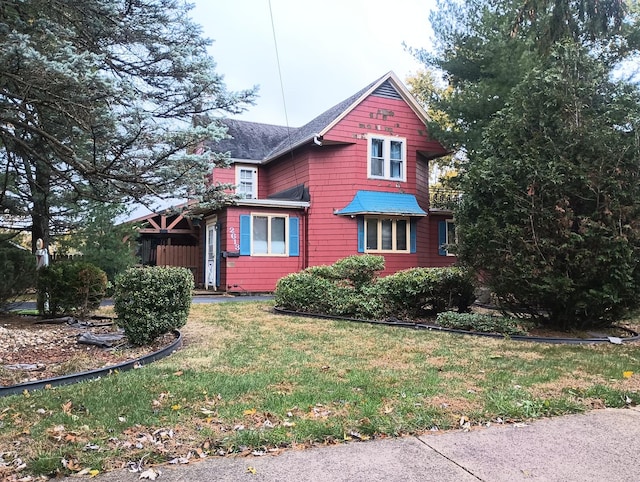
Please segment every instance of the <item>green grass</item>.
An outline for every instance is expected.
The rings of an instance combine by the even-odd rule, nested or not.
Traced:
[[[161,462],[190,453],[212,455],[400,435],[458,428],[462,416],[475,425],[499,420],[512,421],[578,412],[595,407],[623,406],[640,402],[640,355],[638,345],[572,346],[537,344],[279,315],[272,313],[269,303],[233,303],[194,306],[185,329],[185,347],[170,357],[137,370],[114,374],[99,380],[0,399],[0,452],[10,452],[27,462],[26,472],[37,474],[66,474],[89,468],[104,471],[141,458]],[[632,377],[622,375],[632,370]]]

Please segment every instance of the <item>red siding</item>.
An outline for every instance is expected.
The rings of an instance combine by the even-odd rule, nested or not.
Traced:
[[[236,184],[235,173],[235,168],[233,164],[229,167],[225,168],[215,167],[211,177],[214,183],[218,183],[225,184],[227,183],[232,184]]]
[[[288,154],[262,168],[259,175],[260,189],[259,198],[265,198],[276,193],[303,183],[309,185],[309,151],[305,150],[298,150],[292,154]]]
[[[299,217],[301,249],[299,257],[271,257],[245,256],[221,259],[221,288],[230,291],[272,291],[280,277],[312,265],[330,264],[343,257],[357,254],[357,219],[346,216],[337,216],[334,212],[345,207],[351,201],[358,190],[367,190],[414,194],[423,210],[428,211],[428,163],[417,152],[445,152],[440,144],[429,139],[424,123],[403,100],[369,96],[325,135],[323,146],[309,145],[258,168],[258,197],[264,199],[270,195],[303,183],[310,189],[311,205],[307,213],[303,210],[230,207],[220,213],[222,251],[239,251],[239,215],[253,213],[281,213]],[[371,133],[405,138],[407,142],[406,182],[367,179],[367,135]],[[438,256],[438,221],[444,218],[430,215],[417,221],[417,254],[385,254],[386,267],[384,275],[415,266],[445,266],[454,263],[455,257]],[[216,180],[227,179],[221,182],[235,182],[235,169],[216,170]],[[231,238],[234,231],[237,237],[236,242]]]
[[[246,256],[221,258],[221,288],[228,291],[249,292],[269,292],[274,290],[278,280],[285,275],[303,269],[304,257],[302,248],[299,256],[278,257],[266,256]],[[300,233],[301,247],[304,247],[304,212],[300,210],[290,210],[267,208],[229,207],[219,219],[222,223],[220,233],[221,234],[221,251],[239,251],[240,247],[240,215],[255,213],[270,213],[294,216],[300,218]]]
[[[358,190],[371,190],[415,194],[424,210],[428,210],[428,179],[426,161],[418,159],[417,151],[442,149],[439,144],[428,139],[425,126],[404,101],[370,96],[358,106],[324,136],[325,141],[343,141],[351,144],[336,146],[327,146],[311,151],[309,157],[309,183],[311,198],[311,207],[309,211],[309,265],[330,264],[343,257],[357,253],[357,219],[332,214],[347,205]],[[367,179],[367,137],[370,133],[407,138],[407,171],[406,182]],[[437,252],[437,230],[435,244],[430,243],[427,219],[420,219],[418,223],[417,254],[385,254],[386,266],[384,275],[415,266],[441,265],[442,260],[423,255],[421,251],[430,250],[433,245]]]
[[[438,223],[446,219],[451,219],[452,215],[438,214],[431,213],[428,219],[428,223],[425,223],[426,227],[426,238],[425,249],[420,252],[422,265],[436,267],[449,266],[454,264],[457,258],[454,256],[444,256],[439,254]]]

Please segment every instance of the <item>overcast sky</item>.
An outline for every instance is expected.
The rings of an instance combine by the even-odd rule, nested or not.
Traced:
[[[432,35],[428,20],[429,11],[435,6],[435,0],[324,0],[318,1],[292,0],[191,0],[196,4],[191,16],[203,27],[204,35],[215,41],[209,50],[217,64],[217,72],[224,75],[229,90],[240,90],[259,85],[259,97],[254,106],[240,117],[245,120],[283,125],[300,126],[391,70],[404,81],[408,75],[417,71],[421,66],[403,47],[403,42],[412,47],[429,48]],[[284,91],[284,103],[281,87],[271,17],[272,11]]]

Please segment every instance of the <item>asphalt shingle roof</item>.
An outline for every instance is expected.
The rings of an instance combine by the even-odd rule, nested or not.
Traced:
[[[223,140],[212,146],[216,152],[225,152],[229,151],[233,159],[268,160],[286,152],[302,143],[312,140],[314,136],[332,123],[378,82],[380,78],[373,82],[353,95],[332,107],[301,127],[298,128],[250,122],[234,119],[223,119],[223,123],[228,126],[228,134],[233,138]]]

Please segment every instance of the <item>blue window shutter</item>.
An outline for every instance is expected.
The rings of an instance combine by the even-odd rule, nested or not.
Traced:
[[[240,255],[251,255],[251,215],[240,215]]]
[[[289,217],[289,256],[299,256],[300,237],[299,234],[299,218],[295,217]]]
[[[442,256],[446,256],[447,252],[444,246],[446,244],[446,240],[447,230],[446,221],[438,221],[438,254]]]
[[[364,253],[365,251],[364,224],[364,217],[362,216],[358,216],[357,221],[357,232],[358,248],[358,252],[360,253]]]
[[[416,253],[417,251],[417,219],[413,217],[410,221],[410,253]]]

